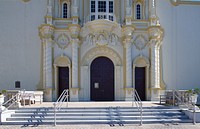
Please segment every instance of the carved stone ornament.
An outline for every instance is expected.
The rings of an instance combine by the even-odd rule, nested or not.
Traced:
[[[145,35],[141,35],[141,34],[137,36],[134,41],[134,44],[138,50],[143,50],[146,46],[148,42],[144,36]]]
[[[95,45],[94,44],[102,46],[103,45],[109,45],[107,44],[114,46],[120,42],[118,41],[119,39],[117,35],[113,33],[110,33],[106,31],[102,31],[104,32],[98,32],[93,34],[89,34],[85,39],[85,41],[91,45]]]
[[[57,44],[60,48],[64,49],[67,48],[67,45],[68,47],[70,40],[69,38],[66,34],[62,33],[64,34],[60,34],[57,39],[56,42],[57,40]]]
[[[39,29],[39,34],[41,38],[53,38],[54,28],[53,26],[49,25],[42,25]]]
[[[161,39],[162,41],[163,35],[163,29],[160,27],[150,27],[149,30],[149,35],[150,39]]]

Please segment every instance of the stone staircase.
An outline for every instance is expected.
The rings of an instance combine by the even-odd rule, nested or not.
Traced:
[[[108,124],[112,125],[117,124],[121,125],[128,124],[140,124],[140,113],[136,107],[73,107],[75,108],[69,107],[71,108],[63,108],[59,111],[58,111],[56,115],[57,117],[57,124]],[[29,125],[50,124],[54,124],[54,109],[50,107],[37,107],[31,108],[21,108],[15,111],[16,112],[10,116],[12,117],[7,118],[6,121],[1,124],[10,124]],[[180,109],[174,108],[169,108],[160,106],[158,107],[143,107],[143,114],[142,118],[143,120],[143,124],[156,123],[188,123],[188,122],[192,123],[192,119],[191,121]]]

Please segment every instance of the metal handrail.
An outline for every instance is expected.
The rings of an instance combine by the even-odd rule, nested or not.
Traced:
[[[6,108],[2,111],[6,111],[5,110],[10,108],[10,107],[16,103],[20,102],[19,101],[19,98],[21,94],[22,93],[18,93],[13,96],[11,97],[13,98],[11,98],[2,104],[0,106],[5,106]],[[8,104],[10,105],[6,107],[7,104]],[[12,104],[9,104],[10,103]]]
[[[142,120],[143,122],[142,117],[143,113],[143,109],[142,105],[143,107],[142,102],[137,91],[135,90],[137,89],[133,89],[132,94],[132,106],[134,106],[134,102],[135,103],[137,107],[140,112],[140,125],[144,124],[143,123]]]
[[[187,103],[181,100],[181,98],[174,93],[177,93],[178,95],[178,91],[174,90],[173,91],[173,107],[175,104],[175,99],[176,99],[186,106],[189,111],[191,109],[189,105],[189,103]],[[190,103],[193,107],[193,124],[196,124],[195,115],[196,117],[195,112],[196,114],[195,104],[194,103]],[[179,104],[178,105],[180,108]]]
[[[59,97],[55,103],[53,103],[54,107],[54,126],[56,126],[56,112],[60,110],[64,102],[67,100],[67,106],[68,108],[69,94],[69,90],[67,89],[65,89]]]

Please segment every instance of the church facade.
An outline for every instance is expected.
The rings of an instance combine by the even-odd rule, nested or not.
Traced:
[[[29,33],[32,28],[28,22],[33,20],[29,14],[38,15],[33,12],[35,6],[40,3],[42,7],[37,7],[44,11],[40,14],[40,19],[43,14],[44,21],[39,23],[36,31],[28,35],[24,33],[24,42],[32,42],[29,36],[33,35],[37,36],[37,47],[32,48],[23,46],[19,49],[23,49],[30,48],[26,51],[34,51],[31,53],[39,53],[37,59],[33,56],[28,58],[31,60],[22,60],[33,62],[29,67],[33,67],[29,69],[29,77],[36,76],[40,76],[32,80],[40,82],[34,87],[29,80],[15,77],[5,80],[5,85],[7,81],[13,81],[20,80],[22,84],[26,82],[22,87],[27,90],[43,90],[45,101],[55,101],[60,95],[64,89],[69,89],[70,97],[70,101],[127,101],[132,99],[132,90],[136,89],[142,101],[149,100],[159,100],[159,96],[167,89],[185,89],[198,87],[200,81],[195,77],[199,75],[199,69],[190,75],[194,77],[190,78],[186,86],[179,87],[178,81],[184,82],[186,77],[181,77],[180,69],[189,69],[193,63],[200,64],[200,59],[191,60],[189,65],[186,63],[179,66],[180,58],[186,54],[179,56],[183,50],[178,49],[179,39],[184,39],[184,32],[175,26],[188,24],[180,19],[183,23],[178,23],[180,14],[178,8],[191,8],[196,7],[193,11],[198,11],[199,2],[176,1],[136,0],[47,0],[44,2],[38,0],[26,1],[17,4],[24,6],[24,15],[21,20],[24,21],[24,30],[20,30]],[[197,44],[199,36],[189,42]],[[16,73],[20,76],[27,73]],[[164,11],[171,8],[171,12]],[[200,22],[200,17],[195,19]],[[182,48],[187,50],[187,45]],[[185,57],[191,57],[188,53]],[[38,67],[34,69],[34,63]],[[196,25],[196,22],[193,18],[192,20]],[[195,86],[190,87],[188,83]],[[169,17],[165,17],[170,13]],[[189,75],[181,75],[184,76],[191,76]]]

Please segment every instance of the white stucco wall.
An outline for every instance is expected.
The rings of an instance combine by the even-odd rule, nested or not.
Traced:
[[[0,89],[14,89],[14,82],[17,80],[21,81],[21,89],[27,89],[32,90],[36,88],[41,82],[41,76],[42,76],[40,72],[42,67],[41,66],[41,42],[38,35],[38,26],[44,22],[44,18],[46,11],[46,0],[33,0],[27,3],[23,3],[22,0],[1,0],[0,3],[0,32]]]
[[[199,34],[200,26],[200,5],[186,5],[172,6],[169,0],[157,0],[157,13],[159,17],[161,24],[164,29],[165,33],[163,43],[163,74],[164,80],[167,86],[167,89],[174,89],[176,86],[176,89],[189,89],[197,87],[200,87],[200,78],[199,80],[200,72],[200,67],[199,69],[200,63],[199,53],[200,45],[200,32]]]

